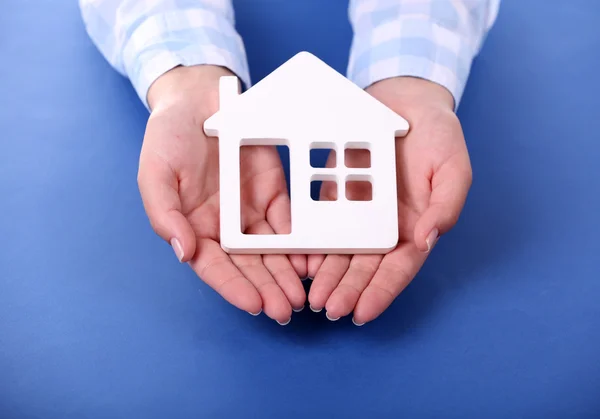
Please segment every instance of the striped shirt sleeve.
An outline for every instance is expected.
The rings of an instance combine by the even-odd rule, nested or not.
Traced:
[[[240,78],[247,87],[251,84],[243,41],[235,29],[234,12],[231,0],[79,0],[82,15],[88,34],[107,61],[120,73],[129,78],[138,95],[147,108],[147,91],[157,78],[169,70],[179,65],[191,65],[208,64],[226,67]]]
[[[462,96],[474,57],[478,54],[488,32],[494,23],[498,13],[500,0],[350,0],[349,15],[354,34],[348,69],[348,77],[360,87],[365,88],[378,81],[397,76],[411,76],[426,79],[437,83],[448,89],[453,96],[457,108]]]

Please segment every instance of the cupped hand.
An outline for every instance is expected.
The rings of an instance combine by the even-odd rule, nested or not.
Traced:
[[[299,310],[304,306],[306,296],[300,279],[307,275],[306,257],[301,255],[229,255],[223,251],[219,243],[219,176],[218,139],[206,137],[203,130],[203,122],[218,109],[218,81],[221,76],[232,75],[225,69],[214,66],[195,66],[191,67],[178,67],[164,74],[152,85],[148,95],[148,102],[152,111],[147,126],[140,157],[138,182],[145,209],[151,224],[156,233],[171,245],[180,261],[189,263],[199,277],[234,306],[255,315],[263,311],[281,324],[286,324],[291,319],[292,309]],[[276,147],[252,147],[242,155],[242,219],[244,232],[256,234],[283,233],[290,229],[289,202],[284,173]]]
[[[415,277],[440,236],[450,230],[458,220],[471,185],[472,175],[470,161],[461,126],[457,117],[453,111],[454,103],[452,95],[444,88],[431,82],[415,78],[399,77],[378,82],[367,89],[369,93],[409,121],[410,131],[406,137],[396,139],[399,240],[397,247],[387,255],[310,255],[308,261],[308,274],[314,278],[308,298],[313,312],[325,308],[329,320],[336,320],[353,312],[353,322],[358,325],[374,320],[383,312]],[[362,150],[348,150],[347,157],[357,163],[365,157]],[[360,199],[367,191],[350,187],[347,193],[355,195],[354,199]],[[321,190],[321,199],[327,199],[336,192],[325,187]]]

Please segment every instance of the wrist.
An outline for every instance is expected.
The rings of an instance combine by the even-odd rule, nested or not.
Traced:
[[[405,109],[409,113],[411,108],[420,107],[430,107],[442,110],[454,111],[454,98],[450,91],[439,84],[428,80],[415,77],[405,76],[400,76],[382,80],[374,83],[366,89],[369,93],[383,101],[393,101],[396,108]]]
[[[152,112],[162,108],[182,104],[193,107],[201,111],[213,112],[218,109],[219,97],[219,79],[223,76],[230,76],[234,73],[223,67],[211,65],[197,65],[195,66],[178,66],[161,75],[150,87],[147,94],[148,104]]]

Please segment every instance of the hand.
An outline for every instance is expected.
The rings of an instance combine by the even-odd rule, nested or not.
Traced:
[[[204,281],[234,306],[256,315],[262,311],[281,324],[286,324],[291,319],[292,309],[301,309],[304,305],[306,297],[300,278],[306,277],[306,257],[301,255],[288,258],[284,255],[228,255],[221,248],[219,242],[219,186],[218,139],[205,137],[202,123],[218,109],[218,81],[221,76],[232,75],[227,70],[214,66],[195,66],[191,67],[178,67],[161,76],[149,90],[148,101],[152,110],[147,126],[140,158],[138,182],[144,205],[151,224],[156,233],[170,244],[181,262],[187,262]],[[290,229],[289,208],[290,204],[282,165],[276,147],[256,147],[242,155],[243,190],[242,207],[244,230],[257,234],[283,232]]]
[[[471,185],[472,175],[469,157],[460,123],[453,110],[454,104],[451,94],[441,86],[428,81],[405,77],[399,77],[378,82],[367,89],[369,93],[408,120],[411,126],[407,137],[396,139],[399,240],[397,247],[387,255],[347,255],[310,256],[308,262],[309,276],[315,277],[308,298],[312,309],[319,312],[324,306],[331,321],[354,312],[353,322],[358,325],[371,321],[380,315],[414,278],[441,234],[448,232],[458,220]],[[357,162],[364,157],[361,150],[353,150],[349,157]],[[321,192],[321,199],[328,199],[334,191],[324,188]],[[355,188],[347,191],[358,198],[366,192]]]

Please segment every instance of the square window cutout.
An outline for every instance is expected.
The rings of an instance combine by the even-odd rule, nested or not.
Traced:
[[[363,142],[356,142],[354,143],[347,143],[345,147],[344,154],[344,163],[347,168],[371,168],[371,154],[369,146],[369,143]]]
[[[338,197],[338,184],[336,176],[332,175],[331,176],[313,176],[311,180],[311,190],[316,190],[319,192],[315,196],[311,194],[312,199],[316,201],[337,201]]]
[[[322,142],[315,142],[310,145],[310,163],[311,167],[316,168],[324,168],[328,162],[330,168],[336,167],[337,163],[337,159],[335,145],[334,143]]]
[[[372,201],[373,197],[373,192],[372,183],[370,180],[364,179],[359,180],[350,178],[346,181],[345,188],[346,199],[350,201]]]

